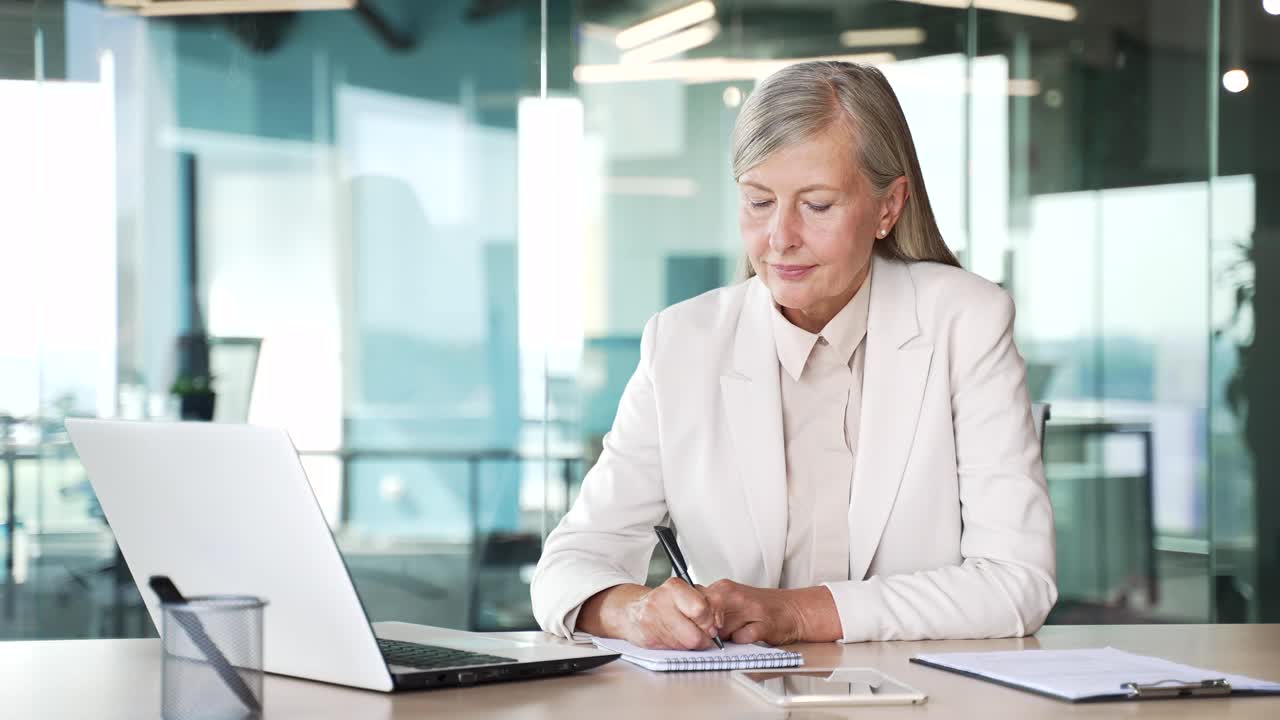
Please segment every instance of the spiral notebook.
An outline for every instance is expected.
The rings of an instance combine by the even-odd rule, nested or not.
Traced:
[[[690,651],[656,650],[639,647],[623,640],[604,638],[593,638],[594,645],[605,650],[620,653],[624,660],[653,671],[687,671],[771,668],[799,666],[803,664],[803,656],[797,653],[762,645],[726,643],[724,650],[712,649],[701,651]]]

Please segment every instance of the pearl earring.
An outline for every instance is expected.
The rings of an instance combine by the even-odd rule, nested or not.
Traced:
[[[882,229],[879,230],[877,234],[879,238],[884,238],[886,234],[886,230],[882,228]]]

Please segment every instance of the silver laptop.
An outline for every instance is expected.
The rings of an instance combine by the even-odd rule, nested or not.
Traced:
[[[265,670],[272,673],[385,692],[560,675],[596,667],[619,657],[590,647],[527,643],[481,634],[400,622],[370,623],[289,436],[284,430],[243,425],[67,419],[67,428],[121,549],[156,626],[160,627],[159,602],[144,584],[153,575],[169,575],[185,595],[248,594],[267,599],[264,621]]]

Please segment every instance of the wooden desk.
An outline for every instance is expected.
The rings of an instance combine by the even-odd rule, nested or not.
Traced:
[[[1205,699],[1116,704],[1072,705],[907,663],[909,657],[920,652],[1112,646],[1227,672],[1280,681],[1280,625],[1145,625],[1141,626],[1060,626],[1044,628],[1036,637],[1012,640],[797,646],[809,665],[874,666],[928,693],[929,701],[920,707],[830,708],[788,714],[729,684],[725,672],[655,674],[620,661],[581,675],[393,696],[271,676],[266,683],[266,717],[383,720],[393,718],[516,718],[521,719],[620,718],[745,718],[786,720],[856,718],[1098,718],[1102,717],[1217,718],[1280,718],[1280,698]],[[4,717],[129,719],[158,717],[160,689],[158,640],[89,640],[79,641],[0,642],[0,703]],[[522,639],[545,638],[537,633],[517,633]]]

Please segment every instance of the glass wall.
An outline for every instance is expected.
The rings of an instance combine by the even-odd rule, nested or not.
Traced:
[[[11,416],[16,482],[0,471],[14,503],[10,611],[0,623],[2,637],[77,637],[152,633],[87,479],[60,427],[67,414],[166,419],[182,413],[172,390],[191,378],[190,337],[206,339],[217,421],[283,426],[289,431],[371,616],[459,627],[528,627],[528,573],[541,547],[549,482],[564,502],[564,477],[583,473],[578,456],[547,444],[541,337],[521,334],[538,319],[519,298],[517,178],[521,98],[538,101],[541,24],[537,5],[483,8],[476,3],[379,2],[367,10],[149,17],[79,1],[5,4],[1,18],[18,59],[6,66],[1,136],[0,188],[4,195],[0,292],[13,323],[0,347],[0,411]]]
[[[1247,388],[1239,359],[1252,352],[1253,261],[1265,173],[1274,172],[1263,106],[1273,96],[1280,23],[1260,2],[1166,1],[1009,3],[869,1],[858,2],[579,3],[564,44],[578,53],[570,91],[582,101],[586,120],[588,211],[582,433],[596,449],[637,355],[638,336],[646,318],[660,308],[734,280],[740,267],[735,186],[728,172],[728,135],[742,101],[761,78],[786,61],[836,57],[875,63],[887,74],[907,112],[943,235],[968,268],[1011,290],[1018,305],[1017,338],[1028,365],[1032,398],[1052,407],[1046,442],[1047,473],[1057,518],[1059,602],[1050,622],[1236,621],[1274,616],[1280,598],[1263,590],[1255,573],[1275,568],[1256,495],[1265,482],[1240,421],[1264,386],[1261,369]],[[1249,74],[1249,88],[1238,89],[1232,69]]]
[[[162,17],[108,8],[95,0],[0,1],[0,526],[5,563],[0,638],[143,636],[154,632],[62,424],[64,416],[177,418],[206,344],[217,420],[287,427],[372,618],[486,629],[531,627],[527,582],[542,544],[593,462],[638,355],[640,329],[654,311],[737,279],[742,266],[728,138],[740,105],[762,78],[790,61],[833,57],[877,64],[905,106],[943,234],[968,268],[1011,290],[1033,399],[1052,405],[1046,440],[1047,475],[1056,513],[1061,600],[1050,622],[1255,621],[1280,618],[1280,525],[1263,510],[1277,503],[1268,421],[1280,390],[1270,372],[1280,353],[1265,307],[1280,308],[1274,285],[1280,202],[1280,21],[1261,0],[1076,0],[1072,2],[849,0],[520,0],[513,2],[378,0],[360,10]]]
[[[1280,2],[1231,2],[1221,0],[1210,22],[1217,33],[1211,56],[1220,78],[1211,100],[1211,165],[1210,228],[1211,338],[1208,431],[1210,482],[1207,504],[1211,512],[1210,561],[1215,617],[1224,622],[1274,622],[1280,619],[1280,522],[1270,510],[1280,503],[1279,458],[1274,440],[1280,401],[1280,384],[1271,370],[1280,359],[1280,296],[1277,292],[1280,269],[1280,138],[1275,120],[1280,110]]]

